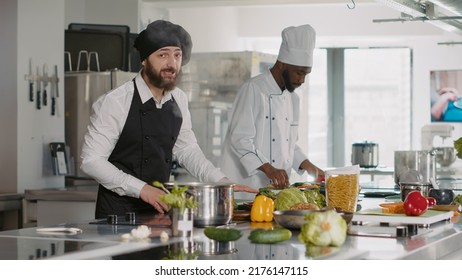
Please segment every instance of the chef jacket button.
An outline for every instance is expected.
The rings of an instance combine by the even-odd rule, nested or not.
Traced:
[[[272,160],[273,164],[275,161],[276,160]]]
[[[266,116],[266,119],[270,118],[268,117],[270,116]]]
[[[150,137],[148,136],[143,137],[147,140],[149,140]]]
[[[164,160],[167,162],[165,163],[170,163],[172,161],[169,159]]]
[[[149,159],[144,159],[144,162],[147,163],[149,162]]]
[[[288,121],[288,118],[286,116],[286,121]]]
[[[275,139],[273,137],[272,141],[275,142]]]
[[[289,140],[290,139],[286,139],[287,143]]]
[[[275,117],[272,117],[272,120],[275,120]]]
[[[147,114],[147,112],[142,112],[142,116],[146,116]]]
[[[172,140],[176,140],[176,137],[174,136],[172,136]]]

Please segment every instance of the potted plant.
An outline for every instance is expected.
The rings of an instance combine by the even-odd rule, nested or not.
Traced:
[[[198,202],[194,200],[194,196],[187,196],[187,191],[189,187],[187,186],[180,187],[175,183],[173,187],[170,191],[164,187],[162,183],[155,181],[152,186],[160,188],[167,193],[159,198],[168,205],[170,209],[169,213],[171,217],[172,221],[172,236],[179,236],[188,237],[192,235],[193,225],[193,209],[198,206]]]

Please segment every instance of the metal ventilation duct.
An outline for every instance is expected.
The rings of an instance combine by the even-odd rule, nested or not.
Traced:
[[[431,1],[427,1],[432,3],[441,7],[451,12],[452,12],[456,15],[462,16],[462,1],[460,0],[435,0]]]
[[[413,20],[426,21],[444,30],[462,35],[462,0],[431,0],[427,1],[423,0],[376,0],[376,1],[384,4],[408,16],[393,20],[379,20],[375,22],[396,21],[408,21]]]

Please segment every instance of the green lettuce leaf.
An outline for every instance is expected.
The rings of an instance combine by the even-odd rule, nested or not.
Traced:
[[[460,138],[455,141],[454,142],[454,148],[456,149],[457,153],[457,157],[460,159],[462,159],[462,137]]]

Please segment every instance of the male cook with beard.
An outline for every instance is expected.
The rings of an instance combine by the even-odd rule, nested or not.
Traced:
[[[325,172],[309,161],[297,144],[298,136],[299,110],[299,98],[295,89],[303,84],[307,75],[311,72],[313,60],[313,53],[315,45],[315,31],[309,24],[296,27],[287,27],[282,32],[282,40],[277,61],[270,70],[245,82],[238,92],[232,108],[227,134],[224,144],[220,165],[221,169],[235,182],[257,188],[265,187],[270,184],[282,188],[289,186],[289,177],[292,169],[301,174],[306,171],[317,180],[322,180]],[[238,198],[252,199],[238,194]]]
[[[212,182],[224,181],[230,182],[222,172],[206,159],[198,145],[192,127],[187,96],[182,90],[176,87],[177,80],[181,67],[188,63],[191,55],[192,43],[191,38],[187,31],[180,26],[164,20],[158,20],[148,25],[135,40],[134,47],[139,51],[142,68],[134,79],[100,97],[93,105],[93,110],[81,155],[82,161],[81,170],[99,182],[95,218],[104,218],[108,215],[123,215],[127,212],[143,213],[164,212],[168,211],[168,206],[159,198],[166,193],[152,185],[153,181],[165,182],[169,181],[172,163],[174,159],[190,173],[201,181]],[[247,186],[236,185],[234,191],[256,192]]]

